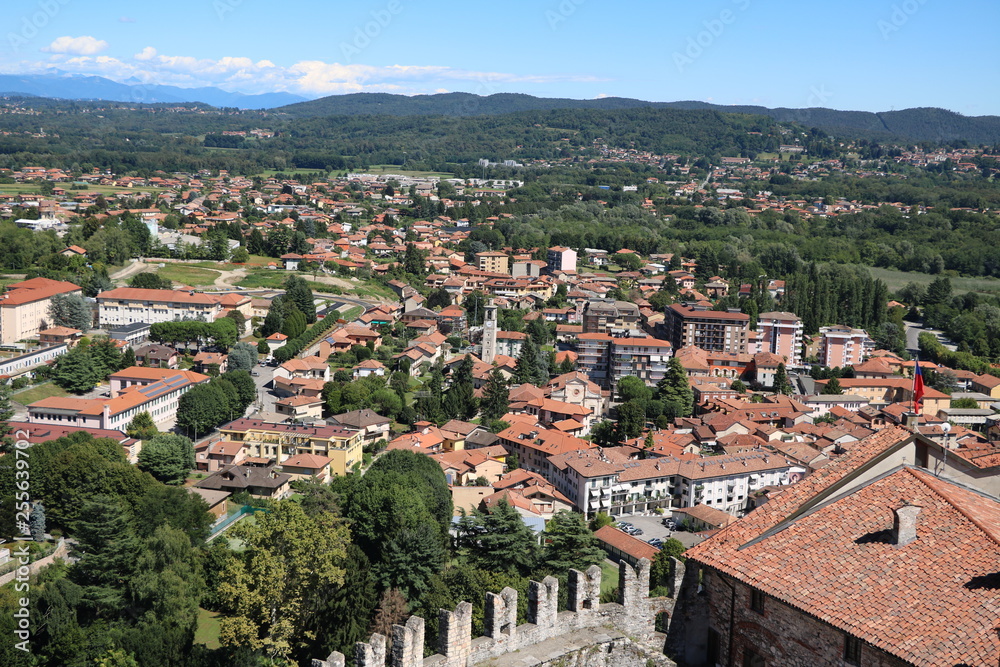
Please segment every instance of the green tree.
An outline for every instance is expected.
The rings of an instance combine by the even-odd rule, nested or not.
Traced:
[[[821,393],[825,395],[839,395],[844,394],[838,378],[834,377],[828,380]]]
[[[451,305],[452,301],[451,294],[446,290],[442,288],[438,288],[433,290],[429,293],[425,304],[427,308],[443,308]]]
[[[605,553],[587,525],[582,514],[562,510],[554,515],[547,524],[545,530],[545,545],[542,556],[544,565],[550,572],[561,574],[572,568],[584,571],[591,565],[599,564],[605,557]]]
[[[647,402],[652,399],[652,392],[640,378],[632,376],[626,376],[619,380],[616,387],[619,402],[636,401],[643,405]]]
[[[133,418],[126,428],[126,433],[129,437],[141,440],[147,440],[156,436],[159,432],[149,412],[147,411],[142,411]]]
[[[490,373],[483,391],[483,396],[480,408],[482,420],[488,422],[500,419],[507,413],[509,406],[509,387],[503,374],[498,368],[494,368]]]
[[[451,385],[445,394],[442,405],[446,415],[451,418],[468,419],[475,417],[479,410],[478,401],[474,396],[473,369],[473,362],[470,355],[466,355],[457,368]]]
[[[285,284],[285,299],[287,303],[292,303],[304,315],[306,324],[311,324],[317,321],[317,317],[313,294],[304,278],[298,276],[292,275],[287,280]]]
[[[75,526],[74,537],[76,543],[72,550],[77,559],[70,573],[72,581],[82,587],[84,603],[98,616],[109,613],[117,613],[125,599],[125,588],[121,583],[129,581],[136,568],[135,556],[139,549],[139,544],[131,517],[118,498],[110,495],[94,495],[81,507],[80,520]]]
[[[669,538],[663,542],[661,549],[654,559],[650,571],[650,587],[655,588],[668,585],[670,574],[670,566],[671,558],[676,558],[682,560],[685,549],[684,544],[675,538]]]
[[[589,525],[590,529],[594,532],[607,525],[612,525],[614,521],[611,516],[604,512],[598,512],[591,520]]]
[[[545,358],[540,352],[534,341],[530,337],[523,342],[520,353],[517,359],[513,377],[517,383],[528,383],[543,386],[548,380],[547,362]]]
[[[306,612],[305,606],[313,591],[338,586],[344,583],[346,555],[350,537],[347,527],[333,518],[309,517],[297,502],[283,501],[276,504],[270,513],[259,513],[255,523],[240,522],[230,531],[247,546],[241,555],[226,562],[220,577],[219,598],[227,613],[221,624],[220,641],[223,646],[247,646],[264,654],[271,660],[286,660],[295,652],[300,641],[300,628]]]
[[[422,276],[426,274],[425,263],[426,256],[424,252],[416,248],[415,244],[408,243],[402,260],[403,270],[407,273],[417,276]]]
[[[89,330],[93,320],[93,311],[89,303],[79,294],[58,294],[51,297],[48,313],[53,326],[60,326],[78,329],[85,333]]]
[[[792,386],[787,374],[787,373],[784,363],[779,363],[778,367],[775,373],[773,381],[773,390],[780,394],[789,394],[792,390]]]
[[[290,339],[295,339],[305,332],[307,325],[305,315],[295,309],[284,319],[281,332],[286,335]]]
[[[482,291],[477,289],[472,291],[463,298],[462,307],[466,309],[468,322],[470,326],[482,326],[485,314],[486,296]]]
[[[13,444],[13,440],[10,436],[12,429],[10,422],[15,413],[14,409],[11,403],[11,386],[6,383],[0,383],[0,451],[8,452]]]
[[[263,235],[259,229],[255,227],[250,234],[247,241],[247,249],[250,254],[259,256],[266,254],[266,247]]]
[[[52,380],[59,386],[68,391],[79,394],[92,390],[101,377],[90,354],[84,349],[78,346],[57,359],[52,374]]]
[[[618,418],[618,426],[627,438],[635,438],[641,434],[645,426],[645,410],[642,404],[636,400],[632,400],[618,406],[617,410]]]
[[[167,484],[179,485],[183,483],[194,466],[195,460],[193,444],[191,440],[183,436],[163,432],[144,443],[139,455],[139,468],[153,475],[157,479]]]
[[[171,280],[162,277],[156,273],[149,272],[146,272],[135,275],[129,282],[129,287],[140,289],[171,289],[173,285]]]
[[[520,514],[502,498],[490,511],[474,510],[473,514],[460,520],[459,531],[463,536],[461,542],[468,550],[471,562],[478,567],[491,571],[525,575],[530,574],[538,564],[540,552],[537,539],[531,530],[524,523]]]
[[[244,371],[251,371],[256,365],[258,357],[257,348],[252,344],[245,342],[238,342],[230,351],[228,357],[228,369],[231,371],[243,370]]]
[[[675,416],[682,417],[690,416],[693,412],[694,400],[693,392],[686,372],[676,357],[675,357],[670,360],[666,374],[657,384],[657,398],[665,403],[673,404],[677,413]]]

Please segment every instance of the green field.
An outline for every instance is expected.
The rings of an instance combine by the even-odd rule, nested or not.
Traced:
[[[216,649],[220,647],[219,637],[220,633],[220,614],[217,612],[212,612],[199,607],[198,614],[198,620],[194,642],[196,644],[203,644],[209,649]]]
[[[157,268],[155,273],[163,277],[180,284],[194,286],[201,286],[212,285],[217,278],[222,274],[219,271],[202,268],[198,266],[166,263],[163,268]]]
[[[250,273],[236,283],[237,287],[248,289],[284,289],[285,282],[291,274],[282,270],[267,270]],[[315,293],[339,294],[343,292],[339,287],[306,280],[308,287]]]
[[[67,184],[57,184],[57,186],[65,186],[67,189],[67,196],[71,198],[77,194],[95,193],[105,195],[123,193],[132,193],[137,196],[139,192],[144,192],[157,194],[165,190],[162,188],[151,187],[131,188],[108,186],[93,185],[84,190],[69,190]],[[34,183],[16,183],[12,184],[4,184],[0,185],[0,194],[34,194],[39,192],[40,184]]]
[[[874,278],[882,280],[891,292],[897,291],[909,282],[913,282],[923,286],[930,284],[937,276],[929,274],[902,271],[873,267],[865,267]],[[948,276],[955,294],[971,292],[1000,293],[1000,279],[986,277],[976,278]]]
[[[24,390],[16,393],[12,394],[11,398],[15,401],[24,405],[27,405],[40,400],[51,397],[65,397],[70,395],[65,390],[51,382],[47,382]]]

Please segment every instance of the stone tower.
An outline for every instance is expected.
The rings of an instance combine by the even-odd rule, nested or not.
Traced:
[[[481,357],[484,362],[491,364],[494,362],[496,356],[497,334],[497,307],[491,299],[485,307],[482,343],[482,352]]]

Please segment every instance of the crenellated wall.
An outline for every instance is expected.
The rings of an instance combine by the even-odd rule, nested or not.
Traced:
[[[684,575],[684,565],[675,559],[671,560],[670,597],[649,598],[650,562],[642,558],[634,569],[624,562],[619,565],[619,598],[617,603],[600,604],[602,572],[598,566],[592,566],[585,572],[570,569],[568,579],[568,609],[558,610],[559,581],[550,575],[540,582],[530,581],[527,623],[517,626],[518,592],[510,588],[486,595],[484,616],[485,636],[475,638],[471,636],[472,604],[462,601],[454,611],[441,610],[439,617],[439,653],[423,659],[424,619],[412,616],[404,625],[394,625],[391,640],[380,634],[373,634],[368,642],[360,642],[355,646],[354,667],[467,667],[583,630],[597,628],[612,629],[623,636],[617,643],[635,648],[633,641],[647,642],[653,637],[656,617],[665,611],[672,619],[677,593]],[[347,667],[346,657],[336,651],[324,660],[314,659],[311,667]],[[608,642],[606,635],[601,641]]]

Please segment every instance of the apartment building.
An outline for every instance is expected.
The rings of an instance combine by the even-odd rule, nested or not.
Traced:
[[[547,267],[549,272],[563,271],[576,273],[577,259],[577,252],[569,247],[556,246],[548,249],[547,256]]]
[[[634,376],[641,379],[649,386],[653,386],[662,379],[666,372],[673,348],[669,341],[649,337],[617,338],[607,334],[585,333],[578,336],[578,352],[577,367],[594,382],[604,388],[612,388],[621,377]]]
[[[506,253],[493,251],[476,253],[477,266],[478,270],[493,273],[502,273],[509,274],[509,258]]]
[[[105,291],[98,295],[99,319],[101,326],[106,328],[127,325],[139,322],[150,324],[186,320],[196,320],[211,322],[233,310],[241,312],[248,321],[252,318],[252,299],[244,294],[231,294],[217,295],[200,293],[192,291],[140,289],[127,287]]]
[[[822,364],[829,367],[836,367],[853,366],[861,363],[864,356],[865,346],[869,339],[865,331],[844,326],[836,325],[820,328],[819,360]]]
[[[719,351],[746,354],[748,349],[749,315],[736,311],[714,311],[698,306],[672,304],[666,311],[664,323],[668,336],[675,349],[692,344],[708,351]]]
[[[51,323],[49,312],[52,297],[59,294],[67,295],[72,294],[82,295],[82,288],[72,283],[39,277],[9,285],[6,292],[0,296],[0,344],[7,345],[25,339],[37,337],[41,330],[48,329]]]
[[[759,315],[757,324],[759,352],[767,352],[784,358],[785,367],[798,367],[802,364],[803,325],[801,319],[793,313],[785,312],[768,312]]]
[[[610,299],[592,299],[584,305],[582,316],[583,334],[607,334],[639,330],[641,324],[639,307],[635,303]]]
[[[332,474],[343,475],[352,470],[354,466],[362,461],[363,451],[362,435],[360,431],[339,426],[311,426],[268,422],[255,419],[241,418],[219,428],[223,440],[242,443],[247,456],[271,459],[280,464],[289,458],[301,454],[319,455],[330,458],[330,469]]]

